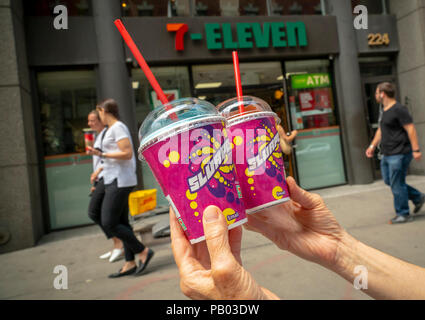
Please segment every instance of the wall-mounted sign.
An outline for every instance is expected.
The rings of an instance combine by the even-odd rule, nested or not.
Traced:
[[[314,73],[312,74],[306,74],[292,75],[291,78],[291,85],[292,89],[305,89],[309,88],[330,87],[331,83],[329,73]]]
[[[240,61],[295,59],[314,57],[315,58],[338,54],[339,50],[336,16],[302,15],[292,15],[290,16],[249,16],[227,17],[218,16],[198,17],[138,17],[123,17],[123,22],[134,41],[140,48],[145,59],[150,65],[177,65],[181,63],[231,63],[231,51],[238,50]],[[127,58],[134,60],[131,51],[125,46]]]
[[[358,52],[362,55],[367,55],[371,53],[394,53],[398,52],[400,48],[397,29],[397,21],[395,15],[369,15],[368,22],[368,29],[361,29],[355,30],[356,35]]]
[[[379,46],[384,45],[388,46],[390,42],[389,36],[388,33],[382,33],[384,34],[378,33],[369,33],[368,36],[368,45],[371,46]]]
[[[307,35],[305,23],[300,20],[295,22],[263,22],[265,23],[253,22],[223,23],[204,23],[204,33],[190,33],[190,40],[197,42],[205,40],[206,45],[209,50],[232,49],[268,48],[303,47],[307,46]],[[166,28],[168,32],[175,32],[175,51],[184,51],[184,43],[185,35],[189,30],[187,23],[167,23]]]

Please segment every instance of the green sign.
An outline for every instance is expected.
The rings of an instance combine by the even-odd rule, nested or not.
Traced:
[[[261,25],[260,23],[236,23],[236,30],[235,37],[232,31],[232,23],[205,23],[205,31],[207,46],[209,50],[229,49],[234,49],[267,48],[272,47],[276,48],[293,47],[300,47],[307,46],[307,39],[306,30],[304,22],[266,22]]]
[[[329,87],[331,86],[330,77],[329,73],[311,73],[313,74],[308,74],[292,75],[291,78],[291,85],[292,89],[305,89],[312,88]]]

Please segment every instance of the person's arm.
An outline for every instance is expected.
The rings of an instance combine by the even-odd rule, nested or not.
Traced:
[[[292,177],[288,177],[287,182],[291,196],[291,200],[280,205],[272,207],[248,216],[248,224],[245,225],[247,229],[261,233],[282,249],[287,250],[302,258],[321,265],[328,269],[333,271],[352,283],[356,276],[355,270],[356,266],[366,266],[368,273],[368,285],[364,292],[374,298],[381,299],[425,299],[425,269],[397,259],[370,247],[353,238],[338,223],[319,195],[307,192],[298,186]]]
[[[425,269],[398,259],[366,245],[347,234],[338,248],[337,263],[332,269],[337,273],[348,281],[352,283],[357,275],[355,271],[356,266],[362,266],[366,267],[367,273],[367,288],[363,292],[376,299],[425,299]]]
[[[129,138],[123,138],[117,142],[118,147],[120,150],[119,152],[115,152],[103,153],[100,151],[90,147],[88,147],[91,155],[92,154],[96,155],[100,157],[113,159],[124,160],[131,160],[132,158],[133,152],[131,144]]]
[[[96,171],[91,174],[90,180],[91,184],[94,184],[94,182],[97,178],[97,177],[103,169],[103,167],[99,167]]]
[[[420,160],[421,158],[421,152],[416,150],[420,150],[418,141],[417,134],[415,127],[413,123],[411,123],[403,126],[407,133],[412,147],[413,152],[413,156],[415,160]]]
[[[367,149],[366,152],[366,156],[370,158],[373,157],[374,152],[379,143],[380,143],[381,139],[381,130],[382,129],[378,128],[373,139],[371,143]]]

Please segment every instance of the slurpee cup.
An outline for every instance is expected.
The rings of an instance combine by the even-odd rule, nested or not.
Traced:
[[[226,219],[229,229],[241,225],[247,221],[239,184],[235,172],[235,167],[231,160],[231,144],[227,137],[226,126],[226,119],[219,115],[213,104],[194,98],[184,98],[162,105],[151,112],[147,117],[140,128],[139,133],[140,146],[138,150],[139,160],[146,160],[170,204],[173,208],[180,224],[189,240],[192,244],[205,240],[202,221],[203,211],[210,205],[215,205],[221,209]]]
[[[94,143],[94,138],[95,132],[91,129],[87,128],[89,129],[83,129],[84,135],[85,145],[85,149],[87,152],[88,148],[89,147],[93,147]]]
[[[235,163],[237,176],[241,186],[246,213],[251,214],[271,206],[285,202],[290,199],[286,182],[283,158],[277,128],[280,120],[265,101],[251,96],[243,96],[239,98],[233,98],[223,102],[217,106],[219,113],[227,119],[228,123],[227,127],[232,149],[233,162]]]

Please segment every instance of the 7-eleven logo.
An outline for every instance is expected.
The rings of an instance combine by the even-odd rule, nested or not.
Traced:
[[[187,24],[183,23],[171,23],[167,24],[167,31],[170,32],[176,32],[175,39],[175,49],[178,51],[183,51],[184,49],[184,36],[187,31],[188,31],[188,27]]]

